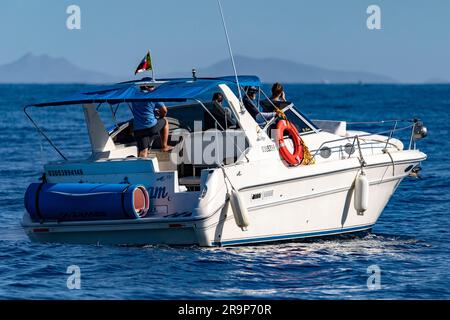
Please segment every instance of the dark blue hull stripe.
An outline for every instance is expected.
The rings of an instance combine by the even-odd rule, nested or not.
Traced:
[[[211,244],[217,246],[224,245],[231,245],[247,243],[264,242],[276,241],[283,240],[296,239],[310,237],[322,236],[339,234],[344,233],[354,232],[366,230],[372,228],[374,224],[369,225],[347,228],[335,229],[324,231],[313,232],[283,235],[270,236],[264,237],[260,237],[241,239],[225,241],[218,242],[214,242]]]

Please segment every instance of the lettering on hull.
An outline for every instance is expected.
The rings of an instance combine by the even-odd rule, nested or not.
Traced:
[[[151,199],[164,199],[168,198],[169,193],[166,191],[166,187],[148,187],[147,190]]]

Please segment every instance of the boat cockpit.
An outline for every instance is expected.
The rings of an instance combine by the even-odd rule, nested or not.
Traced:
[[[221,115],[214,114],[214,102],[201,102],[189,104],[169,104],[166,118],[169,122],[169,145],[174,146],[178,157],[184,159],[175,166],[173,159],[169,159],[168,155],[161,151],[161,142],[157,136],[153,141],[150,156],[156,157],[162,170],[177,170],[180,181],[179,183],[194,189],[200,186],[200,173],[203,169],[214,168],[221,164],[231,164],[237,161],[249,146],[248,142],[242,129],[227,101],[224,99],[223,107],[232,119],[232,126],[217,117]],[[133,118],[123,121],[109,128],[108,133],[117,149],[136,147],[136,141],[133,134]],[[320,130],[310,121],[291,103],[287,102],[282,107],[286,116],[297,128],[300,134],[314,133]],[[205,161],[204,155],[197,157],[194,148],[196,143],[202,145],[201,150],[205,149],[212,140],[218,139],[217,134],[221,141],[220,145],[224,146],[223,150],[215,150],[216,154],[213,161]],[[261,129],[274,139],[275,134],[271,131],[275,130],[275,116],[272,120],[268,120],[263,123],[258,123]],[[213,128],[210,124],[205,127],[208,118],[213,118],[215,123]],[[126,157],[137,157],[137,148],[136,150]]]
[[[223,121],[214,111],[214,104],[211,100],[212,94],[224,89],[219,86],[225,84],[234,98],[246,94],[244,86],[256,86],[259,91],[256,103],[263,110],[263,103],[272,103],[262,89],[259,79],[253,76],[240,76],[240,93],[233,77],[226,77],[210,79],[172,79],[149,81],[157,87],[152,93],[143,93],[138,89],[143,82],[148,84],[149,80],[134,81],[79,94],[62,101],[32,105],[36,107],[68,105],[82,105],[92,149],[91,161],[138,158],[138,151],[133,132],[133,120],[131,110],[134,101],[163,102],[168,108],[167,118],[170,124],[169,137],[169,144],[175,147],[173,153],[162,152],[159,137],[155,136],[149,156],[156,158],[160,171],[177,171],[179,182],[190,190],[197,190],[200,185],[200,175],[202,170],[235,163],[244,157],[250,145],[247,134],[256,127],[256,132],[264,132],[274,141],[274,131],[276,117],[257,123],[256,119],[243,121],[239,113],[246,113],[243,105],[233,107],[225,93],[222,106],[226,115],[233,121]],[[289,120],[294,124],[301,135],[321,131],[291,103],[287,102],[280,108]],[[63,158],[67,160],[59,150],[27,114],[43,136],[47,139]],[[103,110],[103,115],[110,113],[112,126],[106,130],[108,120],[104,121],[100,115]],[[214,124],[205,126],[206,118],[214,119]]]

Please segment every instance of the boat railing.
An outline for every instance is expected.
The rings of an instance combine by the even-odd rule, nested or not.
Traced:
[[[316,150],[312,150],[314,159],[325,147],[330,150],[330,154],[334,152],[339,152],[343,155],[343,148],[348,155],[348,159],[356,150],[356,144],[358,147],[360,152],[364,149],[380,149],[385,150],[390,145],[396,146],[392,143],[389,142],[394,138],[394,134],[400,132],[400,131],[411,130],[408,149],[411,150],[416,149],[415,129],[419,126],[423,126],[422,122],[418,119],[413,119],[411,120],[386,120],[362,122],[347,122],[348,125],[382,125],[392,123],[391,129],[381,131],[374,133],[357,134],[344,137],[323,142]],[[361,138],[377,136],[381,136],[383,135],[387,135],[385,139],[376,142],[370,141],[360,141]],[[327,144],[333,144],[341,141],[347,141],[348,143],[344,145],[336,145],[328,147]],[[399,123],[408,123],[407,125],[399,127]],[[380,142],[385,142],[384,146],[380,146]]]

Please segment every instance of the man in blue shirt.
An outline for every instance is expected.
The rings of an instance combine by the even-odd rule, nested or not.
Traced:
[[[165,117],[167,114],[167,109],[163,103],[159,102],[155,103],[151,102],[132,102],[132,111],[134,118],[133,124],[134,126],[134,135],[136,139],[138,148],[138,156],[144,158],[148,156],[148,151],[151,147],[152,139],[155,135],[160,135],[161,143],[161,147],[164,152],[169,152],[174,148],[168,145],[169,127],[169,123]],[[156,87],[147,85],[145,86],[141,86],[141,90],[145,92],[152,92]],[[156,118],[155,112],[160,117]]]

